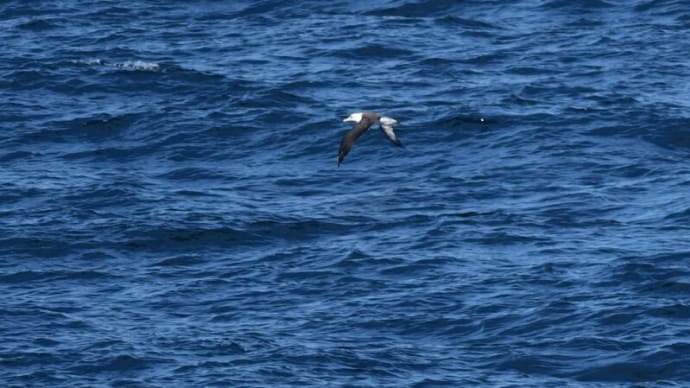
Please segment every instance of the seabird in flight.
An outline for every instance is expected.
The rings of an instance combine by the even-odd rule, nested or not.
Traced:
[[[374,124],[378,123],[380,128],[393,144],[400,147],[404,147],[393,131],[393,126],[400,122],[392,118],[380,115],[374,112],[365,111],[365,112],[352,113],[350,116],[343,120],[343,122],[353,121],[357,124],[344,135],[341,141],[337,162],[338,166],[349,152],[355,141]]]

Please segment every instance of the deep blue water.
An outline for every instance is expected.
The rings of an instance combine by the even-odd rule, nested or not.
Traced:
[[[674,0],[500,1],[276,1],[64,1],[4,1],[0,3],[0,377],[1,386],[414,386],[688,386],[690,378],[690,4]],[[374,127],[359,140],[340,168],[335,165],[340,138],[351,126],[342,119],[361,110],[374,110],[402,121],[396,131],[406,148],[396,148]]]

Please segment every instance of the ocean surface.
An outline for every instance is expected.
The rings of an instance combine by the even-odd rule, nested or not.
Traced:
[[[0,1],[0,384],[4,387],[200,387],[204,386],[495,387],[682,387],[690,385],[690,4],[683,0],[488,1],[398,0],[366,1],[29,1]],[[342,119],[362,110],[373,110],[401,121],[396,131],[405,148],[394,147],[375,125],[361,137],[340,167],[335,165],[341,136],[353,126]]]

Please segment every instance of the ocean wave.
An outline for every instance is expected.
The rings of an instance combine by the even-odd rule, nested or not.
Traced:
[[[129,71],[146,71],[157,72],[163,68],[159,63],[140,60],[129,60],[121,62],[110,61],[97,58],[91,58],[89,59],[77,60],[72,63],[110,68],[115,69]]]

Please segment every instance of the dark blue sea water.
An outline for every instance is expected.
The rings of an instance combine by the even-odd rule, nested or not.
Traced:
[[[0,2],[0,384],[5,387],[338,386],[496,386],[500,387],[689,386],[690,375],[690,3],[681,0],[359,1],[32,1]],[[402,121],[396,132],[406,148],[395,147],[374,127],[358,141],[339,169],[335,164],[340,138],[351,126],[342,119],[361,110],[374,110]]]

